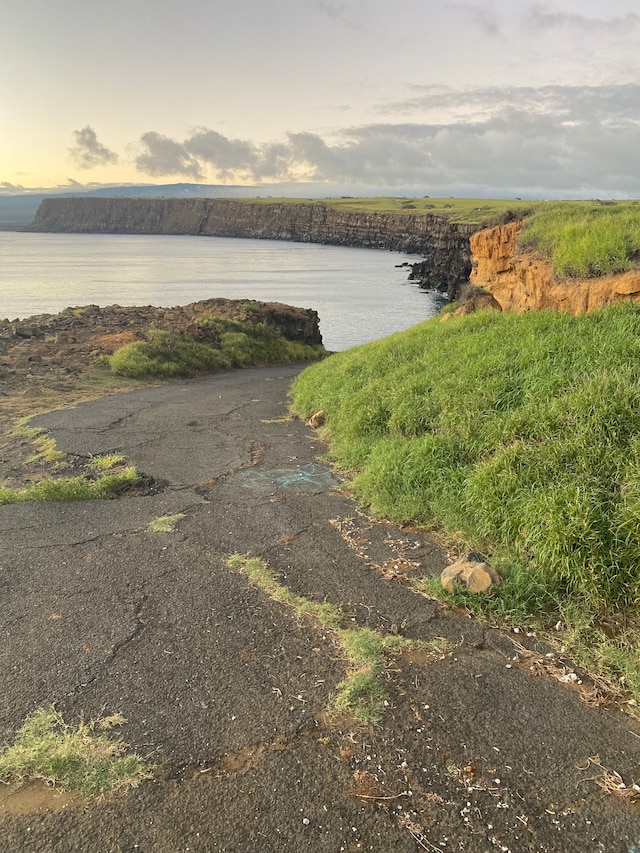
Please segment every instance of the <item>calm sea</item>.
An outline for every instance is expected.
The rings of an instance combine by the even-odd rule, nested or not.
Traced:
[[[243,298],[281,302],[318,311],[325,347],[336,352],[404,329],[436,314],[442,304],[442,298],[419,289],[407,281],[408,269],[395,266],[418,258],[385,251],[274,241],[183,236],[34,234],[19,232],[0,232],[0,317],[21,318],[43,313],[56,313],[69,306],[100,304],[174,306],[212,297]]]

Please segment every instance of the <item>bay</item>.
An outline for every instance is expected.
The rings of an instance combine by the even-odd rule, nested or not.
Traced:
[[[216,297],[277,301],[318,311],[324,343],[328,350],[338,351],[398,332],[436,314],[444,303],[441,296],[420,290],[407,280],[408,269],[397,265],[419,259],[387,251],[279,241],[167,235],[45,234],[22,232],[0,232],[0,318],[18,319],[44,313],[56,313],[67,307],[90,305],[150,305],[168,307]]]

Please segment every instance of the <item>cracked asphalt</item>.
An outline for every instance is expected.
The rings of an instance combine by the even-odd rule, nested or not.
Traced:
[[[507,634],[446,610],[412,591],[407,578],[442,571],[448,556],[422,532],[370,520],[342,489],[339,478],[321,458],[326,449],[308,425],[287,418],[287,391],[300,366],[241,371],[112,396],[36,418],[65,452],[81,456],[120,451],[144,473],[167,485],[159,494],[106,501],[0,506],[0,628],[0,742],[9,743],[31,710],[55,702],[67,721],[122,712],[124,739],[156,766],[154,776],[137,788],[100,801],[59,806],[53,798],[31,811],[16,794],[0,799],[0,851],[110,853],[114,851],[416,851],[597,851],[635,853],[640,849],[640,810],[602,787],[606,771],[619,774],[629,786],[640,777],[640,723],[615,707],[589,707],[578,687],[550,676],[553,660],[529,638]],[[389,699],[380,723],[366,728],[325,714],[347,667],[327,632],[267,596],[225,563],[232,553],[250,553],[264,559],[282,582],[296,594],[341,606],[347,627],[357,625],[424,640],[446,638],[452,650],[436,656],[407,653],[390,662],[383,679]],[[153,532],[148,524],[161,516],[183,514],[172,532]],[[530,656],[514,639],[536,650]]]

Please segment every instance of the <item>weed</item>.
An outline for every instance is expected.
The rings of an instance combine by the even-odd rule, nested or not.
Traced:
[[[124,464],[125,459],[122,453],[111,453],[97,456],[91,458],[91,465],[95,470],[102,471],[108,471]]]
[[[30,416],[19,419],[9,432],[9,435],[25,438],[34,445],[36,452],[29,457],[27,461],[32,464],[37,463],[47,464],[51,466],[55,469],[60,469],[66,467],[67,463],[66,454],[56,450],[56,445],[55,440],[47,436],[44,430],[29,426]]]
[[[149,776],[149,771],[142,759],[136,754],[126,754],[126,744],[121,740],[105,733],[109,729],[126,721],[120,714],[87,722],[82,721],[74,728],[66,724],[54,705],[36,711],[29,717],[17,734],[15,742],[0,754],[0,781],[19,787],[28,782],[39,779],[65,790],[78,792],[88,796],[96,796],[113,790],[136,785]]]
[[[293,593],[278,581],[275,575],[265,562],[259,558],[236,554],[229,557],[227,563],[229,567],[246,575],[252,583],[274,600],[292,607],[299,617],[307,616],[319,623],[321,627],[329,632],[348,662],[347,676],[337,685],[337,692],[331,711],[338,714],[348,714],[360,723],[367,725],[376,721],[380,718],[388,698],[380,680],[387,666],[389,656],[397,655],[408,649],[421,649],[435,655],[441,655],[447,647],[446,641],[426,642],[408,640],[398,635],[384,635],[367,628],[343,628],[339,627],[344,618],[341,608],[326,602],[318,603]]]
[[[148,525],[148,529],[153,532],[173,532],[177,523],[182,519],[186,517],[184,513],[178,513],[178,514],[163,516],[157,518],[151,521]]]
[[[29,501],[69,501],[90,500],[107,498],[117,494],[125,488],[135,484],[140,477],[135,467],[128,467],[116,473],[105,474],[94,479],[89,479],[83,476],[46,480],[30,484],[22,489],[12,489],[0,486],[0,505],[10,504]]]

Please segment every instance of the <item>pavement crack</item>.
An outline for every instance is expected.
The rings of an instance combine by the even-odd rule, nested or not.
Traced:
[[[146,627],[147,622],[143,617],[143,607],[149,597],[145,594],[134,604],[135,624],[130,633],[114,644],[109,652],[103,660],[96,664],[96,670],[94,674],[86,680],[77,685],[71,690],[64,695],[70,697],[76,696],[82,691],[94,683],[122,651],[130,645]]]
[[[145,593],[134,606],[135,616],[135,626],[129,635],[115,643],[110,652],[103,662],[105,666],[112,662],[122,649],[126,648],[144,629],[147,623],[143,618],[143,608],[148,598]]]

